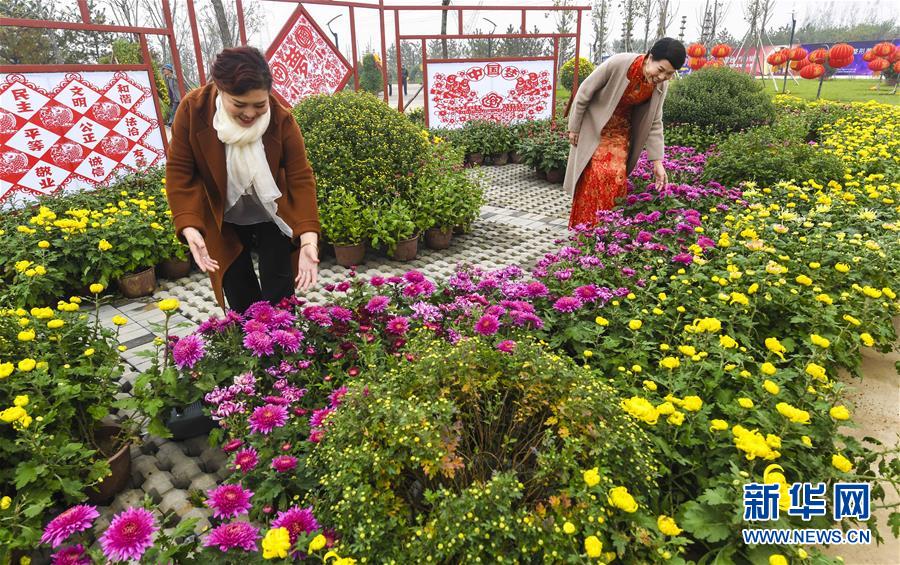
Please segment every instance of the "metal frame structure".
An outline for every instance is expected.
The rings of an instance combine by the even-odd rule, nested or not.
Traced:
[[[0,26],[48,29],[61,29],[94,32],[129,33],[138,35],[144,63],[139,65],[100,64],[90,65],[53,64],[33,65],[0,65],[0,73],[35,72],[131,71],[144,71],[148,73],[154,105],[157,114],[164,150],[168,150],[168,140],[164,130],[164,122],[159,104],[159,97],[153,72],[151,56],[147,41],[147,35],[162,35],[168,38],[175,71],[182,97],[185,93],[182,71],[176,47],[173,21],[168,0],[160,0],[162,4],[166,27],[162,28],[155,28],[121,25],[96,24],[91,21],[87,0],[77,0],[82,21],[78,22],[16,18],[3,18],[0,22]]]

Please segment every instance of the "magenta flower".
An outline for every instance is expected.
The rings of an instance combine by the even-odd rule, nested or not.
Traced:
[[[692,264],[693,260],[693,256],[688,253],[679,253],[672,258],[672,261],[684,264],[684,265],[688,265]]]
[[[528,283],[525,289],[525,294],[529,297],[534,298],[546,296],[548,294],[548,290],[546,286],[540,282],[534,281],[529,283]]]
[[[511,340],[503,340],[496,345],[497,349],[503,352],[512,353],[515,349],[517,345],[515,341]]]
[[[222,450],[229,453],[238,449],[244,443],[240,438],[235,438],[230,440],[223,445]]]
[[[271,526],[273,528],[283,527],[287,529],[290,536],[290,540],[292,545],[296,542],[297,538],[300,534],[318,531],[320,527],[312,512],[312,507],[302,509],[293,507],[288,510],[277,514],[276,519],[272,521]]]
[[[272,355],[274,351],[272,338],[266,333],[259,331],[255,331],[245,335],[243,342],[244,347],[252,351],[255,356],[260,357]]]
[[[288,455],[281,455],[272,459],[272,468],[277,472],[285,472],[293,470],[297,466],[298,458]]]
[[[343,397],[348,391],[346,385],[332,391],[329,396],[330,405],[333,407],[336,407],[340,405]]]
[[[257,528],[247,522],[237,521],[228,523],[223,524],[213,529],[206,537],[203,542],[203,547],[216,547],[225,553],[231,549],[241,549],[245,551],[257,551],[256,541],[260,536]]]
[[[420,272],[415,270],[410,270],[403,275],[403,278],[406,282],[416,284],[424,281],[425,279],[424,275]]]
[[[571,296],[563,296],[556,300],[552,307],[561,312],[570,313],[576,311],[582,306],[582,302],[577,297]]]
[[[349,322],[352,318],[353,314],[351,310],[342,307],[336,306],[332,306],[329,310],[331,317],[336,320],[343,322]]]
[[[85,553],[84,547],[80,544],[64,548],[51,556],[51,565],[91,565],[92,561]]]
[[[243,472],[246,473],[250,471],[256,467],[259,461],[257,451],[253,448],[247,448],[235,453],[234,468]]]
[[[298,351],[301,345],[303,334],[297,330],[289,330],[277,329],[272,332],[271,336],[274,343],[278,345],[284,350],[289,353],[294,353]]]
[[[141,508],[130,508],[115,516],[106,531],[99,540],[105,556],[112,561],[123,561],[131,559],[139,561],[144,553],[152,544],[152,536],[158,529],[153,514],[148,510]]]
[[[181,370],[185,367],[192,368],[196,363],[202,359],[205,354],[205,345],[204,341],[199,335],[191,334],[182,338],[177,342],[172,350],[173,359],[176,366]]]
[[[364,308],[367,311],[372,314],[376,314],[381,312],[385,310],[390,302],[390,298],[382,295],[377,295],[370,299]]]
[[[251,507],[250,500],[254,494],[252,491],[244,489],[240,484],[225,484],[213,489],[207,491],[208,498],[205,504],[212,509],[214,518],[232,518],[249,511]]]
[[[311,428],[318,428],[322,427],[326,419],[330,414],[334,412],[334,408],[323,408],[321,409],[315,410],[310,418],[309,423]]]
[[[284,406],[271,404],[255,408],[252,413],[249,419],[250,430],[255,433],[268,434],[274,429],[285,425],[288,416],[287,410]]]
[[[95,507],[90,505],[76,505],[61,513],[47,524],[41,539],[41,543],[49,543],[52,547],[56,548],[70,536],[75,533],[83,531],[91,527],[92,523],[99,515]]]
[[[577,287],[574,291],[574,295],[583,302],[593,302],[599,298],[600,298],[599,288],[593,284]]]
[[[486,336],[495,334],[499,330],[500,324],[498,318],[488,315],[483,315],[475,324],[474,330],[478,333]]]
[[[403,335],[409,330],[409,322],[408,318],[401,316],[393,318],[386,323],[386,332],[397,335]]]
[[[371,286],[376,287],[376,288],[384,285],[386,282],[384,278],[380,276],[373,276],[370,280],[370,282]]]
[[[243,324],[243,328],[245,333],[261,332],[265,333],[269,330],[269,326],[265,323],[259,320],[254,319],[250,319]]]

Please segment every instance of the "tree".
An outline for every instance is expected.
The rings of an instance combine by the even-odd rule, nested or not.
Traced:
[[[622,38],[617,43],[621,48],[617,50],[628,52],[633,51],[633,38],[634,28],[637,16],[636,12],[637,8],[638,0],[620,0],[619,7],[621,8],[623,20],[622,27]]]
[[[649,49],[648,43],[651,39],[650,34],[654,10],[656,9],[656,0],[640,0],[639,5],[639,9],[644,15],[644,31],[642,52],[646,53]]]
[[[674,11],[670,11],[670,0],[658,0],[658,13],[656,35],[655,40],[666,37],[668,28],[674,21],[675,16]]]
[[[592,63],[599,64],[602,60],[609,33],[609,4],[610,0],[596,0],[593,5],[592,10],[593,40],[591,45]]]
[[[497,56],[518,57],[522,57],[545,56],[552,53],[549,38],[543,38],[533,37],[531,38],[504,38],[500,40],[496,52]],[[506,29],[505,34],[513,34],[520,33],[521,29],[511,24]],[[536,24],[530,33],[535,34],[541,33],[539,28]]]
[[[374,53],[368,52],[363,55],[360,76],[360,86],[364,91],[378,94],[384,90],[382,72],[378,65]]]
[[[555,10],[556,28],[556,33],[563,34],[571,33],[574,31],[572,27],[576,17],[575,11],[571,10]],[[574,40],[571,38],[561,38],[559,42],[559,52],[556,64],[559,70],[566,61],[574,56]],[[559,7],[565,7],[571,5],[571,0],[554,0],[553,5]],[[572,53],[569,53],[571,47]]]
[[[829,43],[845,41],[870,41],[894,38],[900,36],[900,23],[893,19],[879,19],[879,4],[873,2],[868,10],[864,8],[857,10],[841,10],[832,2],[823,6],[815,13],[799,20],[795,34],[795,41],[799,40],[805,43]],[[776,44],[787,44],[790,38],[790,23],[768,31],[769,38]],[[857,19],[857,13],[868,13],[867,17],[861,21]],[[844,15],[841,19],[837,19],[839,13]]]
[[[136,42],[125,39],[118,39],[111,42],[112,54],[108,56],[101,58],[99,62],[108,64],[111,63],[127,65],[143,64],[143,58],[140,45]],[[170,102],[170,98],[167,86],[160,70],[160,60],[158,54],[150,49],[151,63],[154,79],[161,103],[167,106]]]
[[[442,10],[441,29],[441,35],[447,35],[447,24],[448,14],[449,10]],[[447,39],[441,39],[441,51],[444,59],[449,58],[449,55]],[[441,0],[441,6],[449,6],[451,0]]]
[[[468,56],[468,49],[462,40],[448,40],[436,39],[428,42],[427,48],[428,52],[432,57],[434,53],[442,53],[444,58],[455,59],[460,58],[464,58]],[[443,51],[445,43],[447,47],[447,51]]]
[[[0,62],[7,64],[84,64],[95,63],[103,55],[109,52],[109,45],[114,35],[108,33],[36,28],[20,28],[4,26],[0,28]],[[76,3],[67,4],[46,0],[0,0],[0,16],[16,18],[58,21],[81,21],[81,15]],[[88,0],[87,6],[92,22],[102,24],[107,22],[105,12],[96,6],[95,0]]]

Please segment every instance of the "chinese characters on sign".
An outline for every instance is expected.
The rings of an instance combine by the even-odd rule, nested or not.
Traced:
[[[834,521],[850,518],[865,521],[870,518],[870,485],[866,483],[834,483],[832,491],[832,517]],[[751,483],[743,487],[744,520],[750,522],[777,521],[780,515],[779,501],[780,485],[776,483],[771,484]],[[828,515],[827,506],[827,487],[825,483],[793,483],[788,491],[790,500],[786,513],[790,516],[799,516],[803,521],[808,521],[815,517]]]
[[[553,87],[553,60],[529,60],[525,61],[488,62],[465,61],[442,63],[428,63],[427,68],[427,104],[430,128],[457,128],[472,120],[489,120],[507,124],[528,120],[549,119],[552,115]]]
[[[341,89],[349,78],[351,67],[308,15],[303,6],[298,6],[292,17],[287,22],[276,40],[266,53],[272,74],[274,92],[292,107],[305,97],[316,94],[331,94]]]
[[[115,175],[142,169],[161,163],[164,159],[164,150],[153,103],[147,72],[123,72],[41,73],[8,74],[0,77],[0,207],[17,207],[34,200],[40,195],[79,191],[103,183]]]

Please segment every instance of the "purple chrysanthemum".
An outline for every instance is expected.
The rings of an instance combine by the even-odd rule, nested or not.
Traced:
[[[199,335],[191,334],[180,339],[176,344],[172,350],[173,359],[176,366],[181,370],[185,367],[192,368],[205,354],[205,342]]]
[[[693,256],[688,253],[679,253],[672,258],[672,261],[684,264],[684,265],[688,265],[692,264],[693,260]]]
[[[235,453],[234,468],[244,473],[247,473],[256,467],[259,461],[257,451],[253,448],[247,448]]]
[[[295,322],[296,316],[288,310],[276,309],[272,315],[271,320],[269,324],[270,328],[288,328]]]
[[[272,459],[272,468],[277,472],[286,472],[294,469],[297,464],[297,458],[289,455],[280,455]]]
[[[582,302],[577,297],[571,296],[563,296],[556,300],[552,307],[561,312],[570,313],[576,311],[582,306]]]
[[[91,565],[92,561],[87,555],[86,557],[84,547],[80,544],[64,548],[57,552],[51,556],[51,565]]]
[[[386,332],[396,335],[403,335],[409,330],[409,322],[408,318],[401,316],[391,318],[386,325]]]
[[[314,411],[310,419],[309,423],[311,428],[318,428],[322,427],[326,419],[330,414],[334,412],[334,409],[329,407],[320,409]]]
[[[249,319],[254,319],[268,325],[275,312],[275,308],[267,301],[263,300],[264,301],[259,301],[249,306],[244,313],[245,317]]]
[[[271,336],[274,343],[278,345],[287,352],[294,353],[299,350],[303,336],[302,332],[295,330],[289,330],[277,329],[272,332]]]
[[[525,289],[525,293],[528,297],[533,298],[542,297],[548,295],[548,289],[542,282],[533,281],[528,283]]]
[[[250,500],[254,494],[252,491],[245,489],[239,484],[225,484],[207,491],[208,498],[205,504],[212,509],[214,518],[232,518],[249,511],[251,507]]]
[[[599,290],[597,286],[592,284],[577,287],[574,291],[574,295],[583,302],[593,302],[599,298],[600,296]]]
[[[336,320],[343,322],[349,322],[353,316],[353,312],[349,309],[337,306],[332,306],[329,310],[331,317]]]
[[[269,326],[262,321],[254,319],[248,319],[243,325],[243,329],[245,333],[261,332],[265,333],[269,330]]]
[[[223,445],[222,449],[226,452],[231,452],[237,450],[244,443],[240,438],[235,438],[230,440]]]
[[[253,355],[260,357],[272,355],[274,351],[272,338],[266,333],[259,331],[255,331],[245,335],[243,342],[244,347],[252,351]]]
[[[347,394],[348,390],[347,386],[342,386],[330,392],[329,399],[331,407],[336,407],[340,405],[343,397]]]
[[[272,521],[271,526],[273,528],[285,527],[289,532],[291,544],[296,543],[297,538],[300,534],[318,531],[321,528],[313,514],[312,507],[302,509],[293,507],[288,510],[277,514],[276,519]]]
[[[287,420],[287,411],[284,406],[271,404],[255,408],[249,418],[250,430],[255,433],[268,434],[275,428],[284,426]]]
[[[376,295],[370,299],[364,308],[367,311],[372,314],[376,314],[381,312],[385,310],[390,302],[390,298],[386,296],[380,295]]]
[[[373,276],[370,280],[370,285],[377,288],[378,287],[383,286],[386,282],[384,278],[380,276]]]
[[[75,533],[83,531],[91,527],[92,523],[99,515],[95,507],[90,505],[77,505],[70,508],[57,516],[47,524],[41,539],[41,543],[49,543],[53,548],[57,547],[70,536]]]
[[[488,315],[483,315],[475,324],[474,330],[478,333],[485,336],[494,334],[499,330],[500,324],[498,318]]]
[[[158,529],[153,514],[148,510],[141,508],[130,508],[115,516],[106,531],[99,540],[104,554],[110,561],[140,560],[143,554],[152,544],[152,536]]]
[[[415,270],[410,270],[403,275],[403,278],[406,282],[415,284],[424,281],[425,279],[424,275],[420,272]]]
[[[249,523],[241,521],[235,521],[229,523],[223,524],[213,529],[206,537],[203,542],[203,547],[216,547],[221,551],[226,552],[232,549],[241,549],[245,551],[257,551],[257,546],[256,541],[259,537],[258,529]]]
[[[497,349],[504,352],[508,353],[512,353],[515,349],[517,345],[515,341],[511,340],[503,340],[496,345]]]

